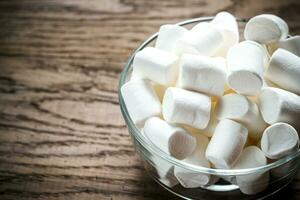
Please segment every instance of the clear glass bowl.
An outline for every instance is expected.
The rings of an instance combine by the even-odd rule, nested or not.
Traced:
[[[299,169],[300,163],[300,151],[264,166],[255,168],[235,170],[227,169],[214,169],[202,167],[186,163],[176,159],[170,156],[155,146],[150,144],[147,139],[135,125],[131,120],[122,96],[120,92],[120,88],[129,80],[132,70],[132,63],[135,53],[148,46],[153,46],[157,36],[157,32],[143,42],[133,53],[128,60],[124,68],[120,77],[119,86],[119,101],[122,113],[126,123],[134,145],[137,152],[140,156],[143,162],[145,168],[152,178],[167,190],[176,195],[185,199],[205,199],[224,200],[263,199],[274,194],[283,188],[291,182]],[[173,173],[174,167],[182,169],[195,175],[200,174],[210,175],[212,182],[208,185],[197,188],[185,188],[180,185]],[[211,21],[214,17],[201,17],[180,22],[179,25],[188,27],[197,23]],[[241,192],[240,189],[245,191],[253,189],[264,191],[253,195],[248,195]],[[246,20],[238,19],[239,28],[241,33],[243,32]],[[247,180],[239,184],[241,188],[235,184],[237,180]]]

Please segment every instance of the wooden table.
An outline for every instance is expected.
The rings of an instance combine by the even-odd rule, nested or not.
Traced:
[[[222,10],[227,10],[241,17],[248,17],[261,13],[275,13],[287,20],[293,33],[300,33],[300,2],[296,0],[282,0],[259,1],[253,0],[233,1],[225,0],[221,1],[171,0],[152,1],[148,0],[29,0],[0,0],[0,7],[0,185],[0,199],[51,199],[55,200],[70,199],[177,199],[165,191],[147,176],[132,145],[119,109],[117,94],[117,87],[119,75],[129,54],[146,37],[157,30],[161,24],[177,22],[189,18],[213,15]],[[300,182],[296,181],[276,197],[300,199]]]

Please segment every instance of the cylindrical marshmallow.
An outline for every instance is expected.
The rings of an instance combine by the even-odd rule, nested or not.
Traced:
[[[261,172],[253,173],[246,175],[240,175],[236,176],[236,180],[237,184],[240,188],[241,192],[249,195],[256,194],[266,189],[268,185],[269,181],[269,173],[268,171],[266,172]],[[237,161],[233,168],[236,169],[241,169],[259,167],[267,164],[267,160],[263,153],[258,147],[254,146],[249,146],[244,149],[240,157]]]
[[[266,123],[271,124],[278,122],[285,122],[293,126],[299,131],[300,125],[299,127],[300,111],[300,97],[293,93],[286,91],[282,89],[270,87],[265,87],[262,91],[259,96],[258,101],[258,105],[261,112],[263,118]]]
[[[182,126],[186,129],[191,133],[196,134],[202,134],[208,137],[212,137],[212,136],[219,121],[218,120],[215,113],[217,113],[213,110],[215,110],[215,107],[216,103],[212,103],[211,109],[211,113],[209,122],[206,128],[204,129],[197,129],[190,126]]]
[[[179,70],[178,81],[177,86],[185,89],[192,90],[204,93],[213,96],[221,96],[223,95],[226,82],[226,63],[225,59],[220,57],[218,58],[212,58],[207,56],[203,56],[190,54],[184,54],[181,58],[179,62]]]
[[[261,148],[265,155],[267,157],[271,159],[278,159],[287,155],[298,151],[299,147],[299,137],[297,131],[290,125],[286,123],[282,123],[281,122],[270,125],[264,132],[261,141]]]
[[[131,81],[139,79],[144,79],[142,77],[138,75],[135,71],[132,71],[130,78],[130,82]]]
[[[227,118],[230,119],[234,120],[242,124],[248,129],[249,133],[249,137],[257,141],[261,138],[263,132],[266,127],[266,123],[264,121],[261,116],[257,105],[246,97],[242,95],[238,94],[231,93],[231,94],[224,95],[224,96],[220,98],[216,105],[216,110],[215,108],[216,115],[219,120]]]
[[[273,42],[278,41],[287,37],[289,30],[287,23],[282,19],[277,16],[269,14],[263,14],[254,17],[250,19],[246,25],[244,33],[244,36],[246,40],[251,40],[256,41],[260,43],[265,44]]]
[[[211,22],[211,24],[215,25],[221,32],[223,37],[223,40],[220,46],[215,53],[214,56],[219,56],[226,57],[227,52],[230,47],[238,43],[239,41],[239,35],[238,26],[237,22],[235,18],[232,14],[223,11],[223,12],[218,13],[215,17]]]
[[[128,82],[122,86],[121,91],[122,96],[124,100],[127,110],[133,122],[138,126],[142,126],[146,119],[153,116],[157,116],[161,114],[161,104],[150,82],[150,81],[142,79],[136,79],[138,80],[133,80]]]
[[[151,155],[149,156],[146,158],[147,164],[144,165],[145,169],[151,173],[155,173],[155,176],[157,176],[160,182],[169,187],[173,187],[179,183],[177,179],[174,175],[174,165],[173,165],[169,162],[158,156]],[[144,130],[145,129],[141,128],[141,132],[144,136]],[[145,138],[148,139],[148,142],[151,142],[147,137]]]
[[[217,168],[222,168],[226,169],[231,168],[239,157],[247,140],[248,132],[247,128],[240,124],[234,121],[228,119],[224,119],[219,122],[211,139],[208,145],[206,152],[206,158]]]
[[[145,136],[155,145],[165,152],[174,157],[181,160],[189,156],[193,152],[196,147],[196,138],[191,135],[184,129],[174,125],[172,125],[161,119],[157,117],[152,117],[145,122],[144,131]]]
[[[178,57],[171,53],[158,49],[151,47],[146,47],[146,48],[136,53],[133,62],[133,69],[134,73],[135,73],[143,78],[149,79],[157,83],[164,85],[171,85],[175,83],[177,78],[178,70]]]
[[[213,25],[209,23],[203,22],[201,22],[194,27],[186,34],[180,39],[177,41],[176,45],[176,49],[178,50],[177,54],[189,53],[205,55],[209,56],[214,54],[221,44],[223,39],[222,33]]]
[[[163,116],[166,121],[172,123],[176,123],[188,125],[199,129],[203,129],[207,127],[210,118],[211,106],[211,101],[210,97],[203,94],[190,91],[179,88],[169,87],[165,92],[163,100]]]
[[[181,185],[186,188],[195,188],[200,187],[206,185],[210,182],[210,174],[201,173],[190,170],[184,169],[180,167],[175,166],[174,170],[174,174],[175,176],[178,180]],[[209,140],[206,136],[198,134],[194,136],[197,138],[197,146],[194,152],[189,156],[183,160],[184,162],[195,165],[209,168],[210,164],[208,160],[206,159],[205,155],[205,151],[209,142]]]
[[[296,93],[300,94],[300,57],[299,57],[288,51],[283,49],[277,49],[273,54],[270,61],[269,66],[265,74],[266,78],[267,78],[282,88],[290,91]]]
[[[267,58],[267,53],[264,47],[257,43],[252,41],[244,41],[230,48],[227,55],[227,59],[228,73],[227,79],[229,87],[230,87],[236,91],[241,94],[248,95],[255,95],[259,93],[263,85],[263,80],[264,66],[266,62]]]
[[[295,36],[285,39],[279,41],[278,44],[278,48],[281,48],[286,50],[300,57],[300,36],[296,35],[298,36]]]
[[[163,183],[165,185],[169,187],[173,187],[179,183],[177,179],[174,175],[174,166],[167,161],[157,156],[150,156],[149,159],[151,163],[151,166],[147,165],[146,166],[147,169],[152,172],[153,171],[155,171],[157,176],[158,176],[159,181]],[[152,168],[153,166],[154,168],[154,169]]]
[[[151,84],[154,90],[157,95],[159,100],[162,102],[162,100],[164,95],[165,89],[166,91],[166,86],[158,84],[159,83],[151,82]],[[133,71],[132,72],[130,77],[130,81],[139,79],[143,79],[142,77],[138,75]]]
[[[176,52],[176,44],[179,39],[189,32],[186,28],[182,27],[183,26],[173,25],[168,24],[166,25],[162,25],[159,30],[157,39],[156,41],[155,48],[174,53]]]

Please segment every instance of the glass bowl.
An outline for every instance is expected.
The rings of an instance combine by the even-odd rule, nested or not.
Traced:
[[[155,33],[143,42],[133,53],[128,60],[121,74],[119,83],[119,101],[121,110],[136,150],[143,162],[144,167],[151,177],[163,187],[174,194],[185,199],[196,199],[233,200],[237,199],[241,200],[246,199],[263,199],[274,194],[283,188],[291,182],[299,169],[300,163],[300,151],[276,161],[261,167],[235,170],[231,169],[215,169],[202,167],[186,163],[172,157],[161,150],[157,147],[151,144],[138,127],[136,127],[130,117],[122,96],[120,92],[120,88],[129,80],[132,70],[132,62],[135,54],[142,49],[148,46],[153,46],[158,34]],[[194,175],[201,174],[210,175],[210,184],[197,188],[185,188],[180,185],[173,173],[174,168],[181,169]],[[183,21],[176,24],[187,27],[200,22],[210,22],[214,17],[202,17]],[[240,33],[242,33],[247,20],[237,19],[239,27]],[[256,191],[263,190],[256,194],[244,194],[254,189]],[[236,185],[238,180],[240,186]],[[241,190],[245,192],[242,194]]]

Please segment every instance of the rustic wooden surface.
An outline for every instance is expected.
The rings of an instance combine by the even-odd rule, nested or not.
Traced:
[[[224,0],[220,1],[202,0],[163,0],[159,1],[141,0],[17,0],[0,0],[0,159],[0,199],[51,199],[55,200],[74,199],[177,199],[162,189],[146,175],[140,160],[134,150],[119,110],[117,95],[118,77],[129,54],[145,37],[156,31],[161,24],[177,22],[189,18],[212,15],[222,10],[227,10],[242,18],[265,12],[278,14],[288,21],[293,33],[300,33],[300,0],[272,0],[268,1],[248,0]],[[300,199],[300,181],[296,181],[277,197]]]

